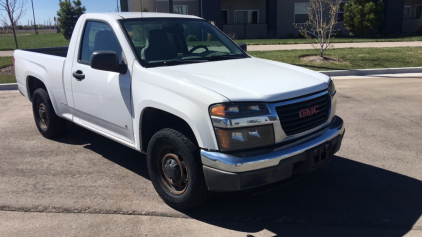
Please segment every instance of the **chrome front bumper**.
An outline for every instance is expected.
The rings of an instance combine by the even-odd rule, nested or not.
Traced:
[[[313,135],[286,145],[269,149],[261,149],[250,151],[225,154],[225,153],[201,150],[201,157],[202,163],[205,167],[227,172],[238,173],[257,170],[277,166],[281,161],[305,152],[313,148],[344,134],[345,128],[341,117],[335,116],[327,127],[318,132]]]

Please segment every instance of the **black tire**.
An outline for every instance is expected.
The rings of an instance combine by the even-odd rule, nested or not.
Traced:
[[[52,138],[57,136],[61,134],[65,130],[66,126],[66,120],[57,116],[52,105],[50,98],[47,92],[44,89],[40,88],[36,89],[33,95],[32,100],[33,113],[36,125],[39,131],[44,137],[48,138]]]
[[[159,195],[168,205],[177,210],[186,210],[197,206],[206,201],[210,194],[207,189],[204,177],[200,158],[199,149],[191,140],[181,133],[172,129],[166,128],[157,132],[151,139],[148,146],[147,159],[148,169],[151,181],[155,189]],[[163,167],[172,168],[176,167],[175,170],[179,172],[170,173],[165,171]],[[169,178],[172,174],[175,179]],[[180,172],[179,176],[173,174]],[[172,161],[175,165],[171,166]],[[167,160],[170,164],[166,163]]]

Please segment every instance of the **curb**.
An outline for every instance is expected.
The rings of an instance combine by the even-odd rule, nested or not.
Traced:
[[[7,84],[0,84],[0,91],[9,90],[18,90],[18,84],[16,83],[9,83]]]
[[[366,69],[346,70],[324,71],[319,71],[319,72],[329,76],[331,77],[346,76],[364,76],[368,75],[385,74],[391,74],[412,73],[422,73],[422,67],[410,67],[406,68],[392,68],[370,69]]]

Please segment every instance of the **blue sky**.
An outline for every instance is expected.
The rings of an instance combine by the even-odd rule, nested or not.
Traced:
[[[53,19],[56,15],[59,8],[59,0],[33,0],[36,20],[36,24],[42,24],[49,19],[51,19],[51,22],[54,23]],[[81,0],[83,6],[85,6],[88,12],[114,12],[117,7],[117,0]],[[31,0],[27,0],[26,7],[26,15],[20,20],[20,24],[27,25],[28,20],[33,20]],[[119,1],[120,6],[120,0]]]

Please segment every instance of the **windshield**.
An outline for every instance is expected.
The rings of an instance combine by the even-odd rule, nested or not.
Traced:
[[[170,66],[182,64],[199,63],[222,60],[230,60],[249,57],[235,44],[217,29],[206,21],[195,19],[171,18],[146,18],[142,19],[133,19],[121,20],[122,25],[135,50],[138,57],[141,61],[141,64],[145,67]]]

